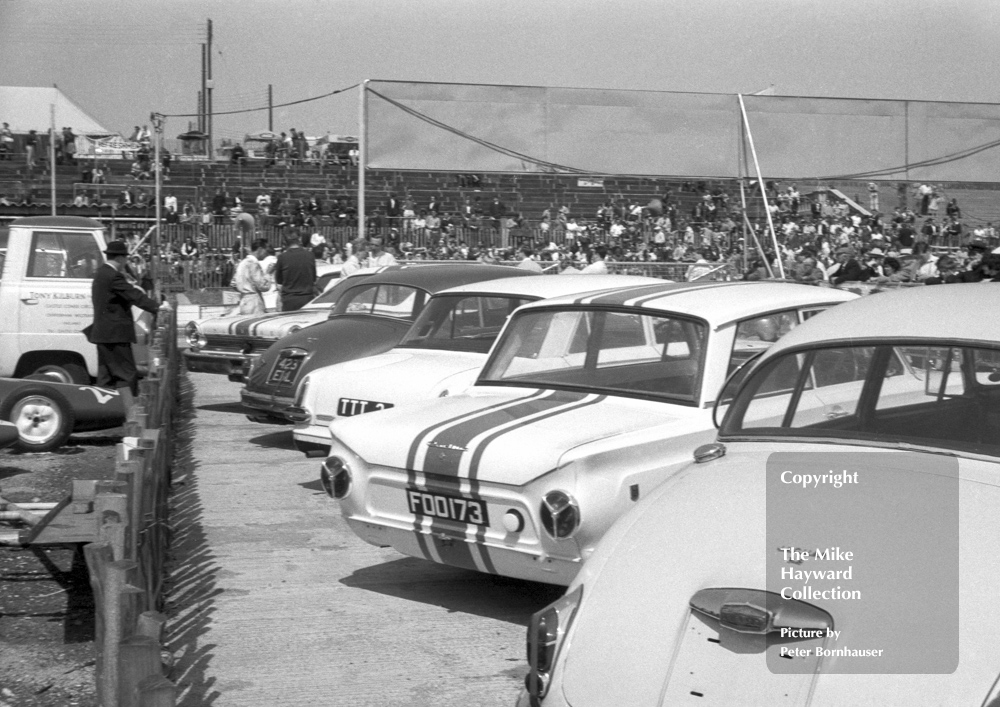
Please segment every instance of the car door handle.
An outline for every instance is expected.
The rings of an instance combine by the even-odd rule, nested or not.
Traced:
[[[29,305],[37,305],[39,302],[39,300],[34,298],[21,298],[21,301]]]

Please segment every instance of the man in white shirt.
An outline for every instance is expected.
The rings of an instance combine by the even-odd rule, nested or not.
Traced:
[[[234,276],[233,283],[240,295],[239,308],[239,314],[262,314],[266,311],[262,293],[269,289],[271,285],[271,280],[265,273],[261,263],[268,255],[268,245],[266,239],[255,239],[251,246],[251,251],[238,265]]]
[[[370,239],[370,248],[367,263],[367,267],[383,267],[397,264],[395,257],[390,253],[383,250],[383,240],[380,236]]]
[[[367,261],[368,249],[368,244],[366,240],[362,238],[358,238],[349,244],[350,252],[349,256],[344,262],[342,266],[340,277],[345,278],[356,272],[364,267]]]

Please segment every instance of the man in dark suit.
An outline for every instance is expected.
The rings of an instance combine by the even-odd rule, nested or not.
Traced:
[[[128,247],[124,241],[112,241],[104,251],[108,261],[99,268],[95,274],[92,285],[93,322],[85,331],[90,342],[96,344],[98,355],[98,373],[97,386],[116,388],[121,396],[126,415],[132,409],[137,391],[138,375],[131,346],[136,340],[131,309],[133,305],[155,314],[158,309],[157,303],[140,289],[128,281],[124,274],[128,257]]]

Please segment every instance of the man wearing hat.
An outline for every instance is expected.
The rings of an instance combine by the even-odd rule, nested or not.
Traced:
[[[136,286],[129,282],[124,275],[128,256],[128,247],[124,241],[117,240],[110,243],[105,250],[106,263],[97,269],[92,284],[93,323],[84,330],[89,341],[97,346],[98,370],[97,385],[116,389],[121,396],[126,416],[134,405],[134,397],[137,392],[138,375],[131,345],[137,341],[130,307],[135,306],[155,314],[158,309],[157,303]]]

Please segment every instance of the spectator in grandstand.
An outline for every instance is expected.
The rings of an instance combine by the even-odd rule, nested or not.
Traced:
[[[861,265],[855,258],[855,253],[852,247],[842,247],[837,249],[836,254],[836,262],[827,270],[827,274],[831,282],[835,285],[850,281],[863,281],[866,279]]]
[[[245,150],[241,144],[238,143],[233,145],[230,151],[230,163],[234,165],[245,166],[247,162],[247,158]]]
[[[8,160],[12,159],[14,147],[14,138],[8,122],[3,122],[0,128],[0,160]]]
[[[957,203],[957,199],[953,198],[948,202],[946,209],[946,215],[952,219],[955,220],[961,219],[961,209]]]
[[[26,161],[26,166],[32,168],[36,165],[35,156],[36,151],[39,145],[39,139],[36,130],[31,129],[25,139]]]
[[[879,202],[879,193],[878,186],[873,182],[869,182],[867,186],[869,201],[869,209],[873,212],[878,212],[880,207]]]
[[[222,223],[227,211],[227,199],[226,195],[221,188],[216,188],[215,193],[212,199],[212,213],[215,219],[215,223],[220,224]]]
[[[815,284],[826,280],[826,273],[818,266],[816,258],[810,253],[805,253],[794,269],[790,273],[794,280],[808,284]]]
[[[713,271],[713,267],[705,257],[703,253],[699,253],[696,261],[687,268],[685,276],[685,281],[706,280],[714,279],[712,275]]]
[[[936,268],[937,274],[926,278],[922,281],[927,285],[946,284],[959,282],[959,270],[957,261],[949,255],[944,255],[939,258],[936,263]]]
[[[237,231],[238,236],[241,238],[243,243],[250,243],[256,231],[256,222],[253,215],[244,211],[233,214],[233,221]]]
[[[922,183],[917,187],[916,194],[919,205],[919,214],[926,217],[929,213],[930,202],[934,190],[930,184]]]

